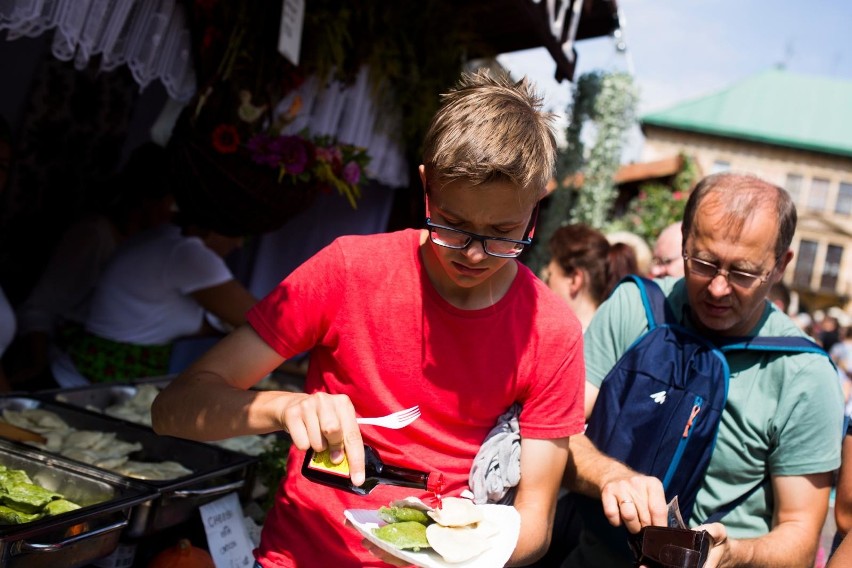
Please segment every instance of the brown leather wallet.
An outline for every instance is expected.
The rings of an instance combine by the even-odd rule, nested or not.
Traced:
[[[635,566],[646,566],[650,568],[702,568],[706,561],[712,542],[712,538],[707,531],[653,526],[646,526],[638,533],[630,535],[629,544],[636,561]]]

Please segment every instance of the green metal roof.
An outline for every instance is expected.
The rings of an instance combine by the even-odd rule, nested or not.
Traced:
[[[721,136],[844,156],[852,156],[852,81],[794,74],[780,69],[772,69],[746,79],[722,91],[659,111],[646,114],[640,118],[642,125],[652,125]]]

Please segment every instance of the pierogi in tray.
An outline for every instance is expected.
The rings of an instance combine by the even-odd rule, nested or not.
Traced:
[[[459,568],[491,568],[505,565],[516,545],[520,526],[520,517],[513,507],[501,505],[476,505],[468,499],[445,497],[440,508],[431,508],[415,497],[397,501],[377,510],[347,510],[344,515],[367,540],[394,556],[424,568],[454,567]]]
[[[129,477],[146,480],[169,480],[187,476],[194,473],[179,462],[171,460],[151,462],[130,459],[130,455],[143,449],[142,443],[120,440],[115,432],[88,430],[77,430],[64,421],[56,412],[35,408],[20,410],[3,409],[0,419],[13,425],[41,434],[46,442],[27,442],[29,445]]]

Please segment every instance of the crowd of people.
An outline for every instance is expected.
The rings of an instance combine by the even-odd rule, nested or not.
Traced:
[[[288,463],[300,465],[307,451],[328,451],[332,464],[346,463],[353,486],[365,482],[365,443],[387,462],[443,475],[443,496],[459,496],[469,487],[472,467],[492,429],[516,407],[519,476],[510,499],[521,519],[517,543],[507,565],[539,567],[632,567],[634,559],[611,546],[571,503],[575,494],[592,499],[610,524],[636,535],[643,527],[670,525],[669,502],[662,479],[633,469],[598,449],[583,432],[589,418],[609,411],[597,402],[602,386],[615,365],[651,327],[640,286],[626,276],[654,278],[677,325],[709,345],[763,337],[809,338],[824,350],[789,353],[758,351],[729,354],[730,382],[710,460],[685,524],[712,539],[706,567],[813,566],[834,489],[838,547],[831,566],[852,562],[852,544],[842,539],[852,526],[852,436],[843,435],[852,383],[852,326],[836,317],[797,319],[782,277],[794,256],[790,247],[797,223],[796,208],[785,190],[750,174],[725,173],[706,176],[692,189],[682,217],[647,244],[633,234],[608,234],[581,223],[563,225],[546,241],[551,261],[538,276],[523,263],[557,156],[552,114],[545,112],[532,83],[486,72],[466,73],[445,96],[426,133],[419,173],[424,195],[425,229],[338,238],[291,273],[263,299],[254,298],[233,275],[223,259],[242,241],[226,224],[202,227],[188,210],[173,217],[168,192],[145,197],[158,213],[123,224],[110,217],[106,250],[92,250],[80,277],[59,291],[62,251],[18,312],[19,340],[25,341],[33,366],[19,365],[8,389],[47,375],[65,386],[164,373],[173,343],[181,337],[216,334],[223,338],[181,372],[156,399],[151,412],[157,433],[204,441],[284,430],[292,440]],[[339,567],[395,565],[393,556],[363,544],[358,533],[342,525],[344,509],[376,508],[413,494],[413,489],[381,485],[365,496],[313,483],[292,466],[281,481],[255,553],[257,568],[307,566],[317,558]],[[252,389],[285,361],[305,352],[310,359],[303,393]],[[423,417],[400,431],[358,425],[356,417],[382,415],[417,404]],[[137,170],[118,179],[127,186],[143,175]],[[148,176],[144,186],[169,186]],[[149,165],[143,169],[150,176],[165,171]],[[12,339],[0,334],[0,350]],[[145,158],[158,162],[157,149]]]
[[[706,177],[692,192],[681,224],[662,232],[645,264],[640,250],[619,247],[624,235],[611,238],[580,224],[557,229],[549,243],[553,258],[542,276],[556,296],[549,295],[517,258],[527,246],[550,165],[541,158],[553,149],[548,115],[541,111],[528,83],[468,75],[446,97],[427,134],[421,173],[427,213],[427,230],[339,239],[300,267],[248,313],[249,325],[237,329],[183,373],[154,401],[154,425],[159,432],[202,440],[285,429],[293,439],[290,461],[300,463],[303,452],[329,450],[333,464],[346,459],[353,484],[364,482],[364,442],[392,463],[401,461],[422,471],[443,471],[447,496],[466,488],[470,467],[486,434],[511,406],[519,403],[520,477],[513,502],[521,516],[520,536],[508,565],[630,566],[633,560],[616,554],[586,526],[557,520],[562,497],[577,493],[597,499],[609,522],[637,533],[643,526],[668,524],[667,502],[661,479],[634,471],[597,450],[583,435],[583,424],[596,409],[594,400],[610,368],[648,327],[636,287],[614,285],[628,272],[658,277],[680,324],[708,341],[755,336],[807,337],[791,318],[767,299],[793,257],[789,247],[796,225],[796,210],[785,191],[751,175],[721,174]],[[808,566],[814,560],[842,450],[843,397],[836,371],[826,355],[808,352],[791,354],[750,353],[731,357],[731,386],[712,457],[687,524],[705,529],[713,541],[706,566]],[[412,490],[381,486],[364,498],[313,485],[294,468],[286,476],[264,529],[257,557],[259,566],[298,566],[319,554],[340,566],[383,565],[354,532],[338,528],[342,511],[349,507],[378,507]],[[312,353],[305,393],[260,393],[249,389],[272,368],[302,350]],[[358,428],[358,414],[379,414],[418,403],[425,417],[398,433]],[[701,525],[716,509],[741,495],[745,497],[720,520]],[[549,551],[572,537],[577,542],[554,555]]]

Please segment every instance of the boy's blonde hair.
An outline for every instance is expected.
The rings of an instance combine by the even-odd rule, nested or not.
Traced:
[[[442,103],[432,120],[425,137],[423,162],[428,183],[439,187],[464,178],[474,186],[493,181],[508,181],[531,193],[536,200],[544,196],[546,185],[553,175],[556,156],[556,142],[553,130],[554,114],[542,111],[542,100],[526,77],[515,83],[504,73],[492,75],[485,69],[473,73],[464,73],[456,86],[442,97]]]

